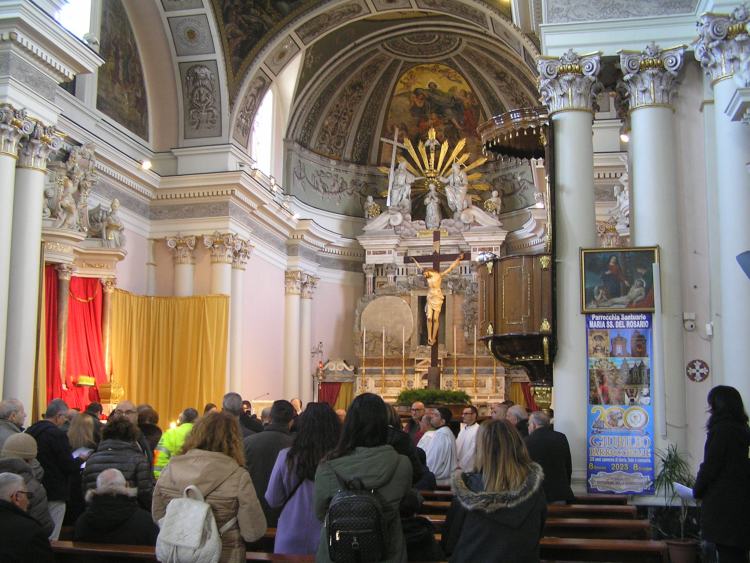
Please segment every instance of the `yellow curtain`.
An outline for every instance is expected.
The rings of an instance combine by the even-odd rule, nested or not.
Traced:
[[[518,405],[528,408],[528,406],[522,390],[521,383],[516,382],[512,382],[510,388],[510,395],[508,398]]]
[[[334,410],[341,409],[348,410],[349,407],[354,397],[354,392],[353,383],[349,382],[343,382],[341,385],[336,401],[335,400]]]
[[[33,397],[33,403],[31,409],[31,421],[35,421],[39,420],[46,410],[47,401],[46,390],[47,369],[46,340],[46,334],[47,328],[45,311],[46,295],[45,270],[43,266],[40,275],[40,297],[38,318],[37,347],[37,352],[36,373],[34,374]]]
[[[229,307],[229,296],[217,295],[189,297],[161,297],[139,296],[117,289],[112,296],[111,323],[111,347],[112,379],[122,385],[125,391],[124,397],[135,403],[149,403],[160,413],[160,424],[165,427],[187,407],[194,407],[200,412],[208,401],[220,404],[226,381]]]

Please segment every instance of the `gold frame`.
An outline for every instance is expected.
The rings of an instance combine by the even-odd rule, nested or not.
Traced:
[[[586,292],[587,288],[586,267],[588,257],[612,256],[615,255],[619,257],[629,254],[650,254],[649,264],[659,263],[659,255],[660,251],[659,246],[648,246],[646,247],[602,248],[580,248],[580,277],[579,281],[580,287],[581,313],[585,314],[592,313],[615,313],[654,312],[654,307],[638,307],[618,306],[598,307],[588,302]],[[623,260],[619,258],[618,262],[622,264]]]

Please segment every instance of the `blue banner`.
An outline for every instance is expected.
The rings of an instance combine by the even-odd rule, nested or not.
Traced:
[[[590,493],[648,494],[654,491],[653,411],[652,396],[652,316],[648,313],[606,313],[586,315],[587,331],[588,400],[587,415],[587,486]]]

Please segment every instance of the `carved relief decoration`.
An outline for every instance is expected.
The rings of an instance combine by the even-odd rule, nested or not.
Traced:
[[[249,139],[254,115],[271,83],[271,79],[263,71],[259,70],[251,81],[245,93],[241,103],[241,107],[235,120],[234,138],[246,147],[249,145]]]
[[[62,142],[54,126],[46,126],[37,122],[27,137],[21,141],[19,156],[19,160],[17,166],[24,168],[33,168],[42,170],[46,170],[47,162],[51,154],[61,148]]]
[[[88,203],[89,195],[98,176],[95,168],[96,164],[94,144],[86,144],[81,146],[75,146],[71,148],[65,160],[52,162],[48,165],[49,171],[44,192],[45,204],[43,208],[43,223],[45,227],[50,227],[88,233],[90,229]]]
[[[241,270],[245,270],[246,265],[255,247],[249,243],[249,241],[243,239],[237,238],[233,254],[232,268]]]
[[[195,15],[175,17],[168,18],[169,24],[174,42],[176,54],[180,56],[205,55],[214,53],[214,45],[207,17],[204,13]]]
[[[597,78],[601,69],[601,55],[597,53],[581,57],[571,49],[559,58],[544,57],[539,59],[538,64],[541,102],[549,108],[550,113],[567,110],[578,110],[595,111],[596,107],[595,100],[602,87]]]
[[[315,290],[319,281],[318,277],[308,274],[304,274],[304,278],[302,282],[301,289],[301,297],[304,299],[312,299]]]
[[[301,294],[302,289],[303,277],[303,272],[296,270],[290,271],[285,271],[285,293],[288,294],[297,295]]]
[[[203,61],[196,63],[179,63],[183,84],[183,93],[185,101],[185,138],[200,138],[221,135],[221,115],[218,76],[216,61]]]
[[[652,41],[643,52],[621,52],[620,61],[623,74],[624,85],[629,95],[629,106],[631,110],[644,106],[655,105],[671,105],[676,91],[677,82],[676,78],[683,65],[685,46],[680,46],[665,50],[662,50]]]
[[[239,249],[240,241],[236,234],[232,233],[220,233],[216,232],[210,235],[204,235],[203,240],[204,246],[210,250],[211,259],[211,263],[221,263],[232,264],[234,260],[235,251]]]
[[[187,264],[191,265],[195,263],[194,252],[196,245],[196,236],[182,236],[178,234],[174,236],[166,238],[167,247],[173,251],[173,255],[174,263],[178,265]]]
[[[8,154],[14,157],[18,157],[18,145],[21,138],[25,135],[31,134],[35,126],[34,122],[27,117],[27,113],[25,109],[15,109],[11,104],[2,104],[0,107],[0,153]]]
[[[750,39],[747,29],[747,25],[750,20],[750,11],[747,6],[743,4],[734,9],[731,14],[718,14],[708,13],[701,16],[697,24],[698,38],[695,44],[695,57],[711,80],[717,80],[731,76],[738,71],[742,60],[746,60],[750,54]]]

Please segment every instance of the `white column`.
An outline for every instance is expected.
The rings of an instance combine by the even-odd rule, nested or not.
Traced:
[[[630,107],[633,205],[631,205],[631,239],[635,246],[660,246],[661,310],[655,313],[662,315],[663,358],[655,357],[654,372],[663,370],[666,396],[654,398],[659,401],[664,400],[668,439],[682,450],[686,442],[685,369],[683,338],[680,243],[676,165],[676,141],[674,131],[674,111],[672,104],[677,88],[676,77],[682,68],[685,46],[662,50],[652,42],[643,52],[622,52],[620,58]]]
[[[237,239],[235,234],[231,233],[215,233],[212,235],[204,235],[203,240],[205,247],[209,249],[211,260],[211,275],[210,294],[231,295],[232,265],[234,254],[235,244]]]
[[[716,379],[738,389],[747,405],[750,400],[750,378],[745,371],[737,366],[737,359],[744,358],[750,341],[750,283],[736,261],[737,254],[750,249],[750,229],[747,224],[750,213],[750,178],[745,167],[750,149],[750,130],[742,122],[733,122],[725,112],[737,88],[733,78],[750,56],[746,26],[750,18],[747,11],[740,6],[731,14],[705,14],[699,20],[699,38],[694,54],[713,83],[715,127],[717,205],[718,217],[709,217],[709,221],[718,222],[719,248],[719,260],[718,283],[721,296],[720,329],[724,372]]]
[[[592,123],[593,119],[593,103],[600,65],[600,55],[596,54],[580,57],[571,50],[560,58],[541,58],[538,63],[542,102],[548,106],[553,129],[556,172],[556,215],[555,219],[557,260],[557,329],[558,349],[554,366],[554,384],[555,428],[567,435],[571,448],[575,481],[585,480],[586,444],[586,400],[588,384],[587,353],[585,320],[580,311],[580,286],[579,247],[595,247],[597,241],[594,199]]]
[[[184,237],[179,235],[172,237],[167,237],[166,242],[168,247],[173,250],[174,256],[174,288],[173,292],[175,296],[192,296],[194,292],[194,282],[195,262],[194,253],[196,242],[196,236],[188,236]]]
[[[147,244],[146,280],[146,294],[152,296],[156,294],[156,269],[157,267],[155,257],[155,249],[156,239],[148,239]]]
[[[230,358],[229,390],[241,393],[241,388],[244,371],[243,367],[244,333],[243,329],[244,309],[244,293],[243,276],[247,262],[252,252],[253,248],[248,241],[238,239],[238,243],[234,252],[232,265],[230,327],[230,336],[229,340]]]
[[[302,286],[302,272],[297,270],[285,271],[285,305],[284,328],[284,398],[288,400],[299,396],[300,347],[300,298]]]
[[[14,188],[19,142],[24,133],[29,134],[33,128],[33,123],[26,118],[25,111],[15,109],[6,103],[0,106],[0,242],[0,288],[0,391],[3,387],[3,380],[5,356],[5,341],[8,307],[8,296],[10,276],[11,244]]]
[[[27,406],[32,404],[34,374],[36,369],[41,249],[41,235],[44,183],[46,175],[46,164],[51,151],[59,147],[60,139],[53,127],[46,127],[37,122],[29,139],[21,143],[20,156],[16,173],[14,193],[7,323],[4,385],[3,396],[17,398]]]
[[[300,349],[300,371],[299,375],[300,389],[300,396],[304,405],[313,400],[314,393],[313,370],[311,365],[312,335],[312,300],[319,278],[306,274],[302,285],[301,296]]]

